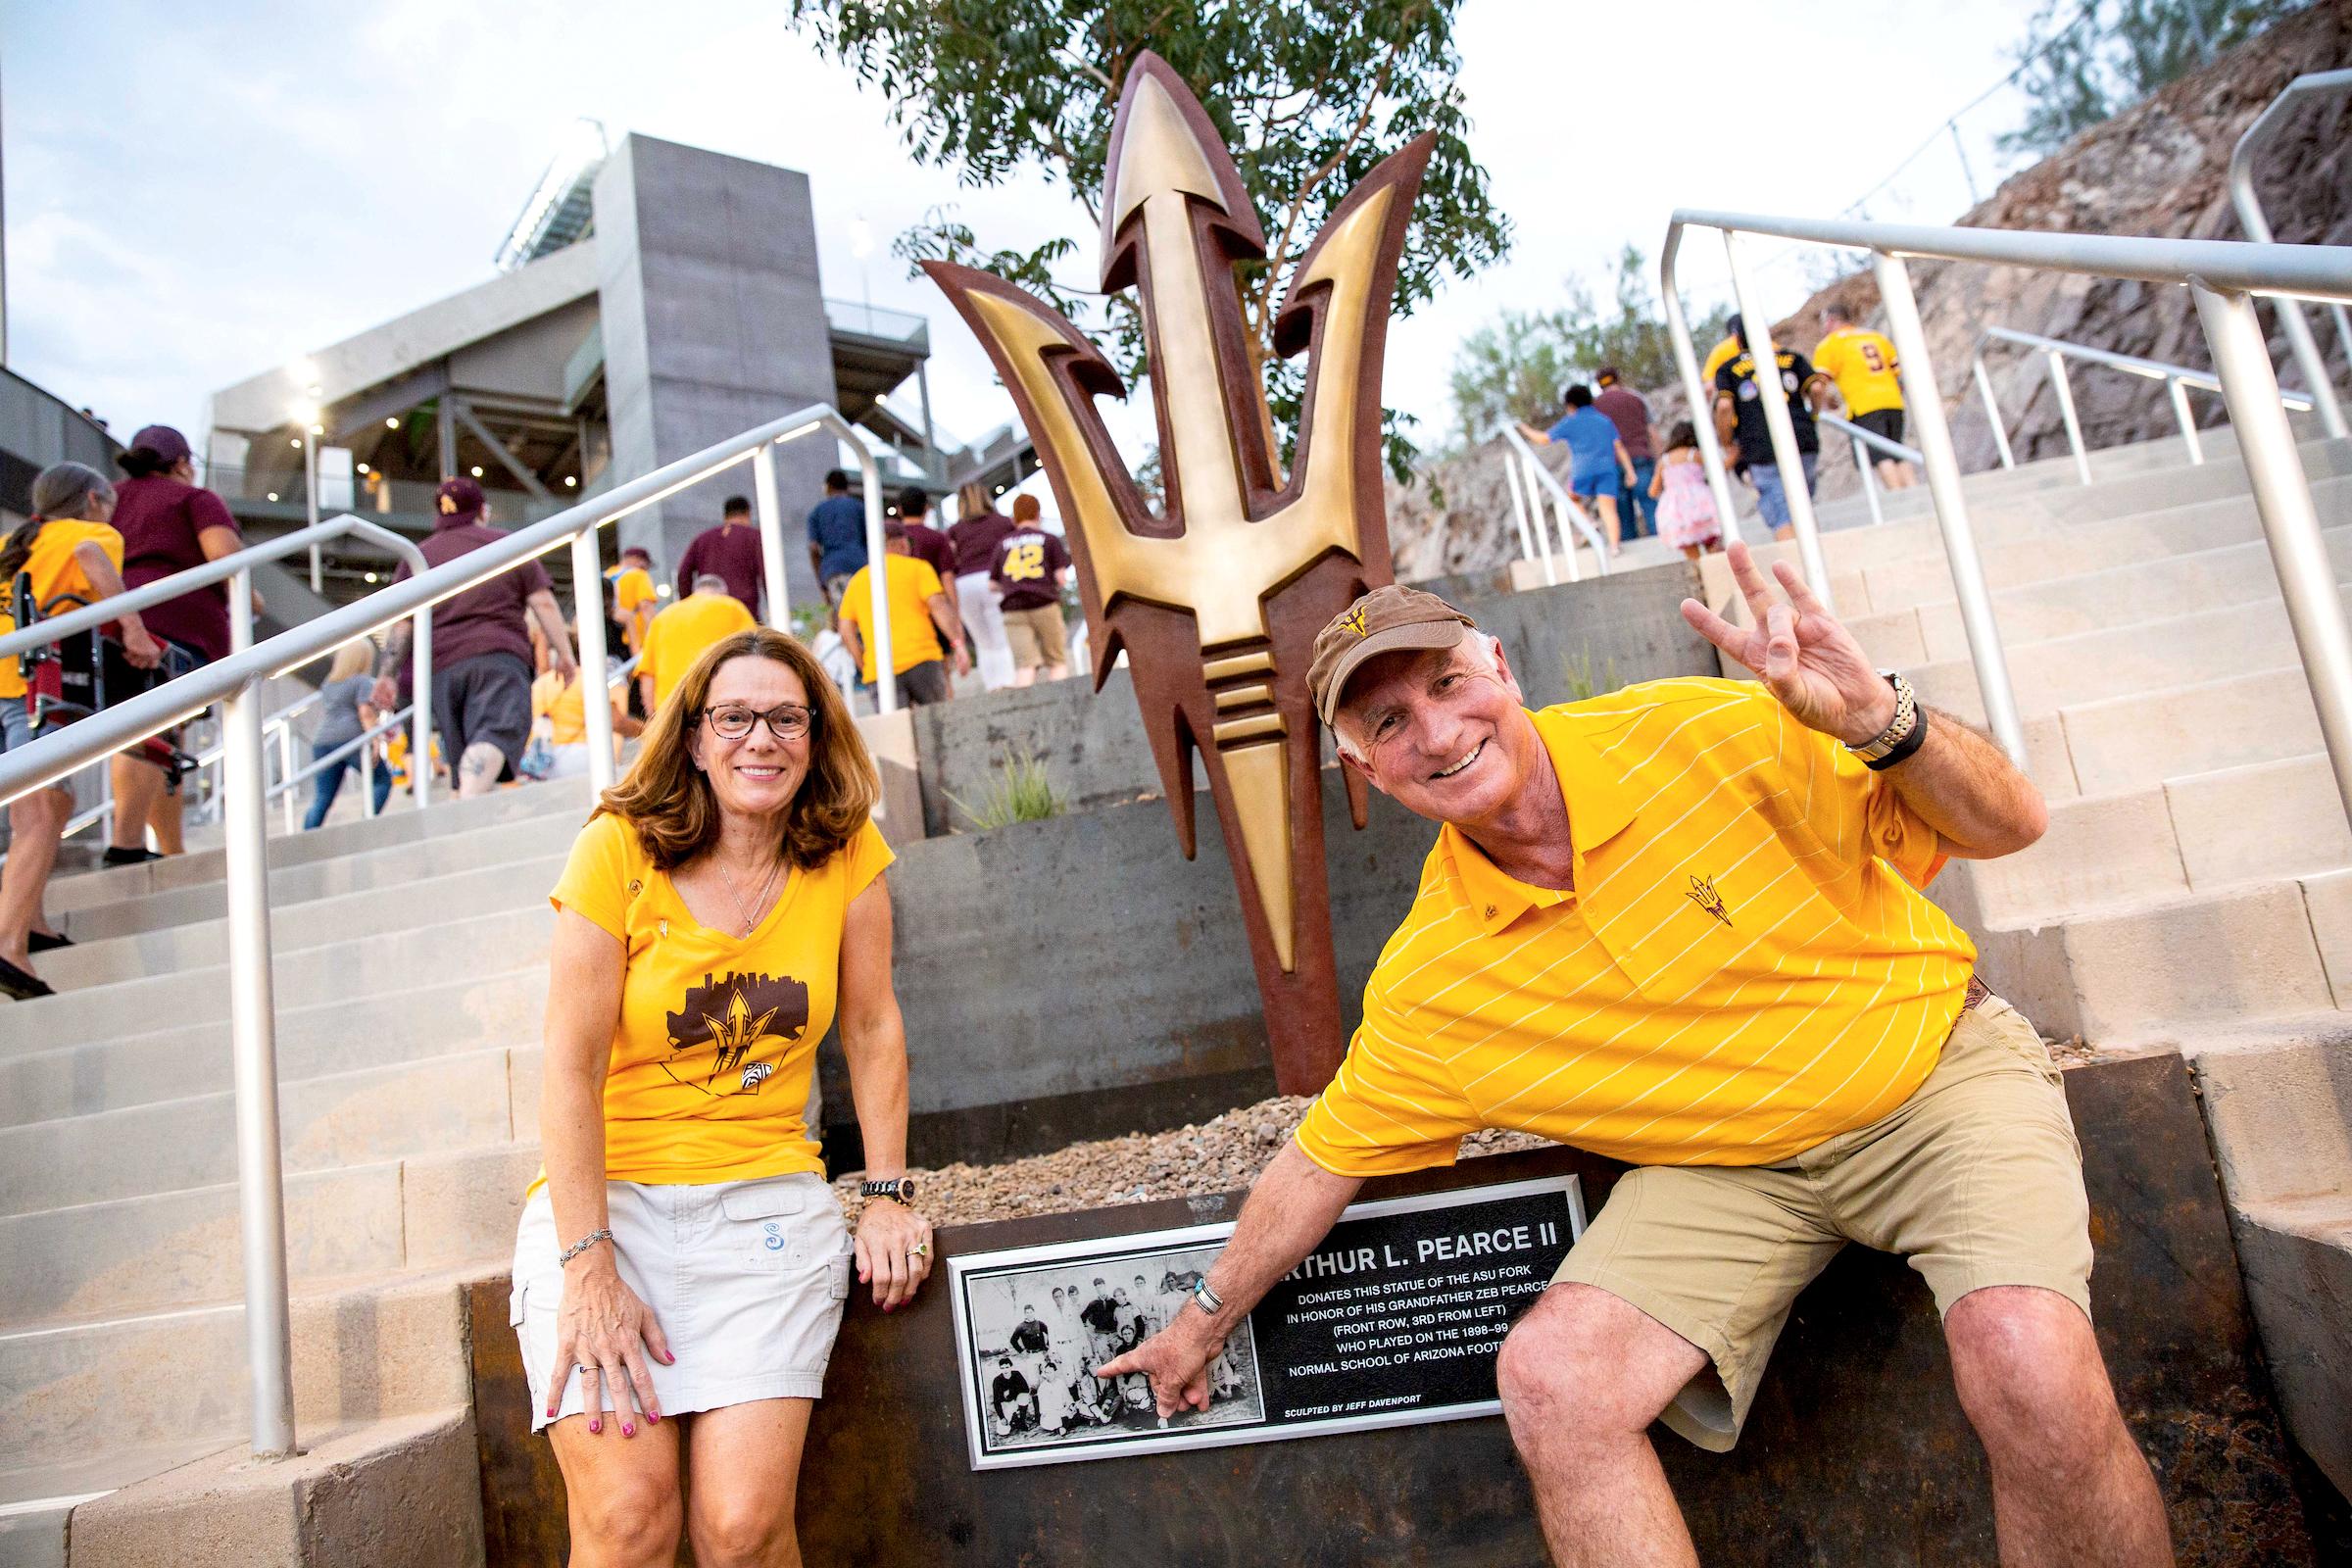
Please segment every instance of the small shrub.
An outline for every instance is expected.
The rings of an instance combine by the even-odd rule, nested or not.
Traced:
[[[1597,695],[1617,689],[1622,683],[1616,675],[1613,656],[1604,662],[1599,677],[1595,681],[1589,647],[1564,662],[1564,678],[1570,701],[1583,701]]]
[[[976,806],[950,792],[947,798],[968,818],[977,831],[988,831],[1017,822],[1044,820],[1063,814],[1065,804],[1054,789],[1042,760],[1032,753],[1022,750],[999,761],[994,781]]]

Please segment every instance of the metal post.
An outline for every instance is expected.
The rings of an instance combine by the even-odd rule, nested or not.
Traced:
[[[792,629],[788,598],[785,549],[774,443],[763,443],[753,455],[755,501],[758,524],[761,536],[764,590],[768,610],[767,622],[770,627],[790,634]]]
[[[247,1356],[252,1419],[252,1452],[259,1458],[281,1458],[296,1452],[274,1027],[267,855],[266,794],[260,686],[250,681],[226,698],[223,723],[224,828],[227,950]],[[229,603],[237,642],[251,642],[251,579],[249,569],[231,579]]]
[[[602,569],[598,527],[583,527],[571,541],[580,691],[592,795],[600,798],[614,782],[613,733],[605,622],[602,606]]]
[[[1860,440],[1854,437],[1851,441],[1853,456],[1874,526],[1886,522],[1877,484],[1871,464],[1871,457]]]
[[[877,713],[895,711],[899,706],[897,677],[890,652],[890,611],[884,581],[886,566],[886,544],[883,529],[883,504],[879,462],[861,440],[848,442],[856,453],[861,468],[868,555],[870,602],[866,627],[873,646],[876,674]]]
[[[1988,727],[2016,766],[2027,770],[2029,758],[2011,680],[1963,493],[1960,470],[1930,355],[1928,338],[1902,259],[1874,251],[1873,267],[1898,361],[1898,373],[1936,512]]]
[[[1985,367],[1980,353],[1973,360],[1973,376],[1986,415],[2003,468],[2015,468],[2016,463]]]
[[[433,730],[431,613],[429,607],[417,611],[412,619],[411,776],[413,801],[416,808],[424,808],[430,802],[431,753]]]
[[[2342,804],[2352,818],[2352,641],[2332,565],[2258,318],[2247,295],[2219,293],[2194,280],[2189,286],[2220,380],[2309,682]]]
[[[2176,377],[2167,378],[2168,391],[2180,426],[2189,461],[2192,466],[2202,465],[2204,461],[2200,438],[2183,384]]]
[[[1725,245],[1764,415],[1806,582],[1825,609],[1835,614],[1836,608],[1812,504],[1769,328],[1740,252],[1738,234],[1724,230]]]
[[[2252,163],[2256,150],[2282,124],[2296,98],[2352,92],[2352,70],[2309,74],[2295,77],[2247,127],[2232,150],[2226,178],[2230,198],[2250,240],[2268,243],[2275,237],[2253,184]],[[2326,435],[2341,439],[2352,433],[2319,346],[2298,300],[2280,294],[2272,301],[2279,324],[2299,367]],[[2343,336],[2346,355],[2352,358],[2352,321],[2348,321],[2339,303],[2334,307],[2339,335]]]
[[[1698,362],[1676,283],[1675,269],[1682,227],[1679,222],[1671,224],[1661,259],[1661,299],[1674,356],[1684,385],[1701,454],[1703,467],[1716,506],[1723,542],[1727,545],[1740,538],[1724,456],[1714,424],[1712,389],[1702,385]]]
[[[1581,582],[1581,567],[1578,557],[1581,540],[1579,531],[1566,504],[1555,494],[1549,498],[1554,532],[1559,540],[1569,581]],[[1604,575],[1608,569],[1608,558],[1604,550],[1596,550],[1596,569]]]
[[[2047,350],[2045,354],[2047,368],[2082,484],[2092,484],[2092,475],[2063,357],[2057,350]]]
[[[1533,518],[1546,584],[1555,584],[1558,580],[1554,560],[1553,537],[1557,519],[1550,512],[1538,474],[1536,461],[1530,452],[1521,448],[1518,458],[1523,466],[1523,479],[1530,496]]]
[[[296,771],[293,748],[293,734],[290,721],[281,721],[276,725],[280,795],[283,802],[284,831],[291,835],[297,828],[297,798],[299,791],[290,787]]]
[[[364,819],[372,819],[375,814],[372,786],[374,765],[374,740],[370,737],[362,747],[359,754],[359,769],[362,792],[362,811]]]
[[[1524,560],[1537,560],[1538,556],[1530,526],[1516,450],[1506,443],[1503,455],[1503,467]],[[1545,565],[1548,574],[1548,561],[1546,557]]]

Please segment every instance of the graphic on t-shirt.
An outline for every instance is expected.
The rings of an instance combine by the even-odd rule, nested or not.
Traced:
[[[808,985],[792,977],[729,972],[718,980],[706,973],[702,985],[687,990],[681,1011],[666,1014],[670,1054],[662,1066],[677,1083],[715,1097],[756,1094],[776,1069],[778,1053],[806,1033],[809,1015]],[[752,1060],[764,1042],[775,1049]]]

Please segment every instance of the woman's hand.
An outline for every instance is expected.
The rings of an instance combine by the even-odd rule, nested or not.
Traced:
[[[917,1211],[884,1197],[867,1200],[858,1221],[854,1244],[858,1279],[872,1286],[874,1302],[886,1312],[909,1301],[932,1268],[932,1224]]]
[[[636,1426],[621,1393],[624,1383],[634,1391],[635,1403],[649,1422],[659,1422],[661,1414],[647,1360],[649,1354],[671,1366],[675,1359],[650,1309],[620,1278],[608,1243],[594,1247],[565,1266],[564,1295],[558,1324],[555,1363],[549,1377],[550,1417],[560,1409],[566,1381],[577,1365],[591,1433],[602,1432],[604,1413],[609,1407],[620,1418],[622,1437],[634,1437]]]

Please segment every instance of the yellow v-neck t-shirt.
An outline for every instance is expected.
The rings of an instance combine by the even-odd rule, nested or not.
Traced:
[[[792,869],[777,905],[748,938],[710,929],[695,919],[665,873],[653,866],[632,827],[621,817],[600,813],[580,831],[551,901],[558,908],[573,910],[625,944],[626,972],[604,1096],[607,1178],[649,1184],[709,1184],[801,1172],[823,1173],[819,1145],[803,1120],[817,1046],[835,1018],[846,910],[895,858],[870,820],[835,855],[813,870]]]

